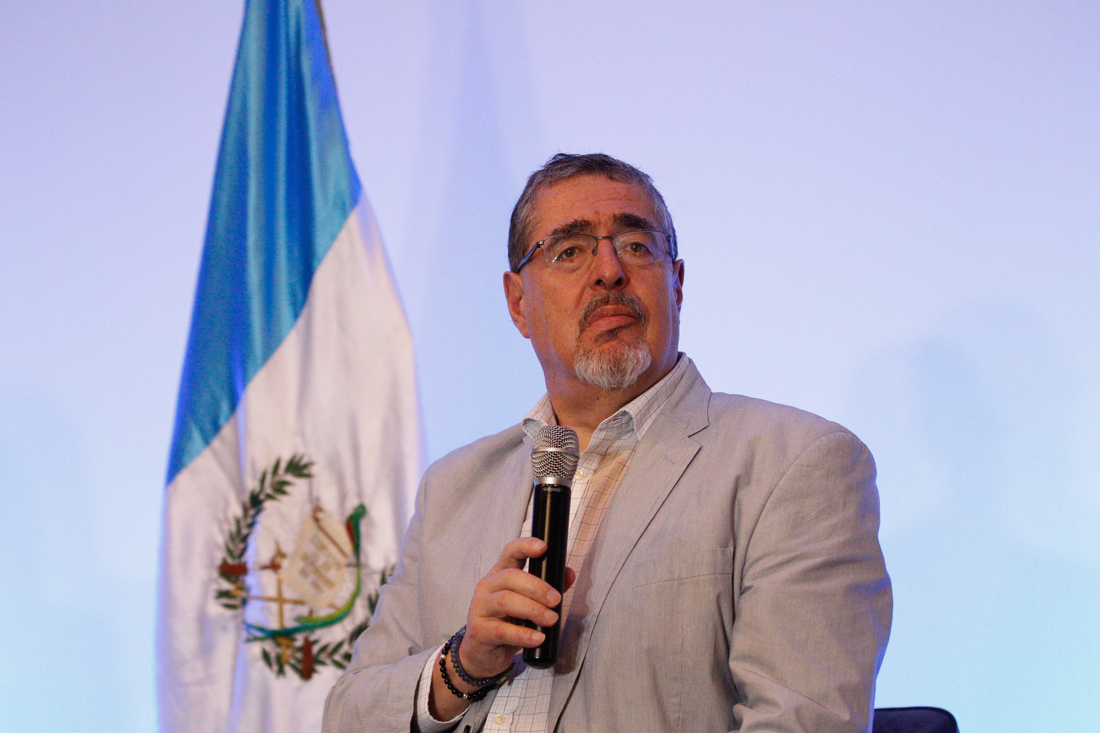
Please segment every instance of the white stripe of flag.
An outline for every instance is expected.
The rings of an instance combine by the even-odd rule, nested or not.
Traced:
[[[294,481],[287,496],[266,503],[245,558],[249,594],[271,595],[275,573],[260,568],[273,556],[276,540],[286,555],[293,552],[301,523],[317,505],[342,522],[362,502],[368,511],[361,523],[363,593],[346,619],[311,633],[318,646],[344,638],[368,616],[366,600],[381,568],[394,564],[422,461],[411,339],[376,226],[348,155],[318,9],[311,0],[249,0],[225,126],[181,392],[165,499],[158,618],[158,691],[161,731],[319,731],[324,698],[341,670],[320,660],[307,680],[289,668],[279,677],[262,658],[275,642],[251,642],[244,621],[268,628],[294,625],[304,610],[288,606],[280,622],[277,603],[250,601],[244,612],[225,609],[215,594],[228,586],[219,572],[226,541],[250,491],[274,461],[302,453],[314,462],[311,479]]]

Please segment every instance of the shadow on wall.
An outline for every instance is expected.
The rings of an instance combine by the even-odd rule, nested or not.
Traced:
[[[429,454],[433,459],[460,445],[518,422],[543,391],[542,378],[530,348],[511,323],[503,296],[502,274],[507,268],[506,245],[509,216],[523,182],[509,173],[509,143],[504,136],[505,122],[526,106],[515,79],[502,79],[501,68],[520,75],[524,65],[514,58],[524,52],[515,27],[520,21],[514,10],[490,18],[475,1],[442,11],[436,22],[429,97],[431,126],[422,134],[423,157],[417,186],[431,215],[409,228],[423,234],[415,244],[422,255],[405,276],[408,311],[415,339]]]
[[[1099,683],[1100,636],[1094,623],[1100,616],[1100,506],[1072,462],[1094,427],[1078,398],[1079,383],[1069,371],[1049,330],[1035,314],[1013,304],[974,303],[951,314],[926,337],[879,352],[856,373],[848,402],[849,425],[871,448],[878,462],[883,521],[881,536],[895,587],[895,628],[880,680],[880,704],[936,704],[953,710],[966,731],[1017,729],[1032,709],[1030,701],[1043,700],[1043,718],[1059,721],[1058,729],[1087,729],[1083,702]],[[893,669],[890,657],[905,659],[907,669]]]

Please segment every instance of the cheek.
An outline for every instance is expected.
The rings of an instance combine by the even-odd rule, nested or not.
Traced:
[[[556,321],[551,304],[541,300],[530,301],[530,306],[526,315],[529,333],[529,337],[534,345],[545,347],[556,341],[560,341],[560,336],[557,332]]]
[[[647,328],[650,338],[662,342],[674,337],[678,331],[679,309],[676,300],[676,291],[671,287],[671,283],[664,283],[665,287],[657,290],[654,298],[650,300],[653,305],[650,315],[650,322]]]
[[[531,302],[531,312],[528,317],[543,337],[559,342],[564,338],[574,340],[577,336],[577,318],[572,317],[569,307],[559,299],[550,295]]]

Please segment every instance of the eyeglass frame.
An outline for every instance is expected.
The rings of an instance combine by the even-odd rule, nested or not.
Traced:
[[[541,248],[546,241],[559,237],[579,235],[590,237],[596,241],[592,252],[593,258],[597,255],[600,240],[607,239],[611,240],[612,248],[615,252],[616,257],[620,258],[619,249],[614,246],[614,240],[622,236],[643,232],[658,234],[664,237],[666,246],[665,255],[671,258],[671,252],[672,236],[660,230],[654,229],[633,229],[613,235],[592,235],[585,232],[563,232],[552,234],[545,238],[536,242],[518,264],[513,272],[517,274],[533,259],[535,252]],[[654,258],[655,262],[661,258]]]

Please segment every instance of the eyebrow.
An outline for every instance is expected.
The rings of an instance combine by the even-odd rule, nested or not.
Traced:
[[[614,220],[615,224],[625,229],[636,230],[657,230],[657,226],[646,218],[635,214],[627,213],[615,214]]]
[[[581,218],[573,220],[558,227],[551,231],[549,236],[552,236],[569,233],[591,233],[595,227],[591,220]]]
[[[620,213],[613,216],[613,222],[616,227],[625,230],[657,230],[657,226],[645,217],[629,213]],[[554,229],[549,236],[571,233],[583,233],[590,234],[596,229],[594,224],[590,219],[578,218],[562,225]]]

